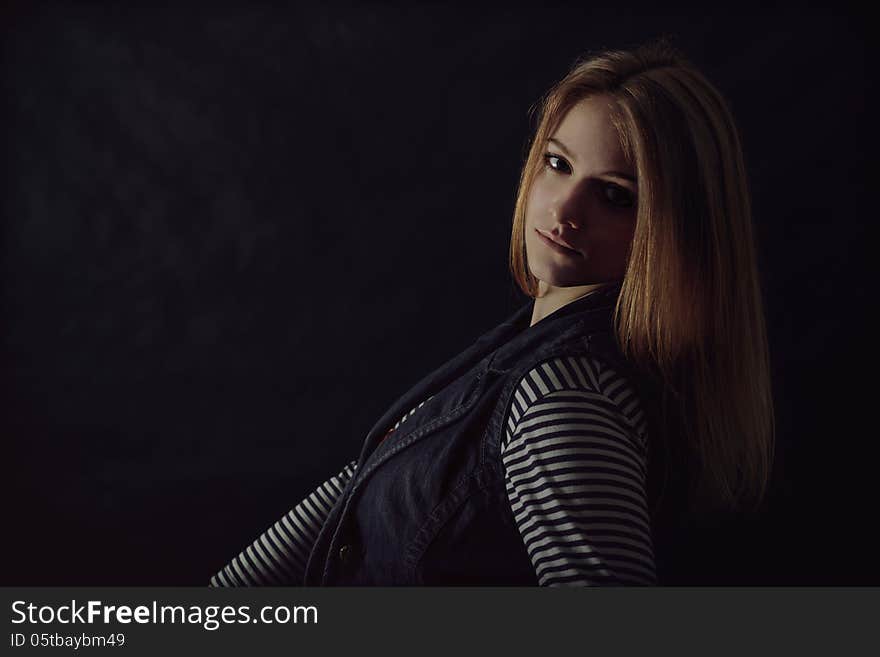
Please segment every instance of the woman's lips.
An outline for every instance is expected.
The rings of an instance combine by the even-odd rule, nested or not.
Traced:
[[[542,241],[550,247],[557,251],[566,255],[573,256],[582,257],[581,253],[577,251],[556,242],[538,229],[535,229]]]

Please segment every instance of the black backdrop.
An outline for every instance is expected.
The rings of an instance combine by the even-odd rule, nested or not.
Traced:
[[[630,45],[667,33],[727,96],[741,129],[752,187],[774,367],[779,453],[768,511],[730,547],[719,582],[767,584],[880,583],[868,541],[874,498],[869,473],[876,436],[865,378],[870,350],[863,319],[869,281],[867,104],[874,78],[867,73],[866,19],[840,3],[824,8],[661,10],[614,2],[615,9],[574,6],[368,4],[254,5],[245,2],[169,9],[155,3],[15,3],[2,10],[4,193],[2,235],[2,430],[5,476],[2,584],[199,584],[313,487],[357,455],[363,437],[386,407],[410,385],[526,302],[509,278],[506,258],[516,182],[530,128],[528,109],[584,50]]]

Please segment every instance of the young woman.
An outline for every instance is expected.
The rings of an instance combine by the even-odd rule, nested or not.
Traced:
[[[720,510],[754,509],[765,495],[773,452],[773,415],[766,336],[743,157],[734,121],[721,95],[678,51],[660,42],[625,51],[607,51],[579,61],[540,101],[538,123],[521,176],[510,245],[510,270],[529,302],[463,352],[421,380],[386,412],[367,435],[361,454],[284,516],[212,578],[211,585],[587,585],[676,583],[677,526],[682,518],[705,517]]]

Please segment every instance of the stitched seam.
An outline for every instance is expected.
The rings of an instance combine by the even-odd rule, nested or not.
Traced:
[[[428,518],[422,525],[406,551],[405,559],[415,575],[434,539],[439,535],[452,519],[475,494],[488,489],[492,483],[491,478],[481,477],[481,469],[477,468],[470,473],[444,499],[435,506]],[[460,490],[471,488],[472,482],[476,482],[476,486],[470,494],[465,494],[450,508],[442,519],[438,515],[438,510],[443,507],[447,500],[454,497]],[[439,520],[442,520],[424,540],[421,536],[427,532],[431,525]],[[421,542],[425,544],[417,549],[416,544]]]

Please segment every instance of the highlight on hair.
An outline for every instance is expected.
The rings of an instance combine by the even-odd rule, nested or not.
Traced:
[[[712,84],[665,38],[628,50],[608,50],[580,58],[530,111],[538,110],[538,121],[521,174],[514,211],[509,264],[517,285],[530,297],[537,297],[537,280],[528,269],[524,233],[526,206],[531,186],[540,168],[546,144],[569,109],[584,98],[601,94],[612,101],[613,121],[625,156],[636,172],[638,193],[636,226],[614,318],[615,339],[627,360],[659,384],[660,395],[656,425],[664,440],[695,463],[691,494],[732,510],[758,506],[766,495],[774,452],[774,417],[768,347],[744,158],[738,132],[725,100]]]

